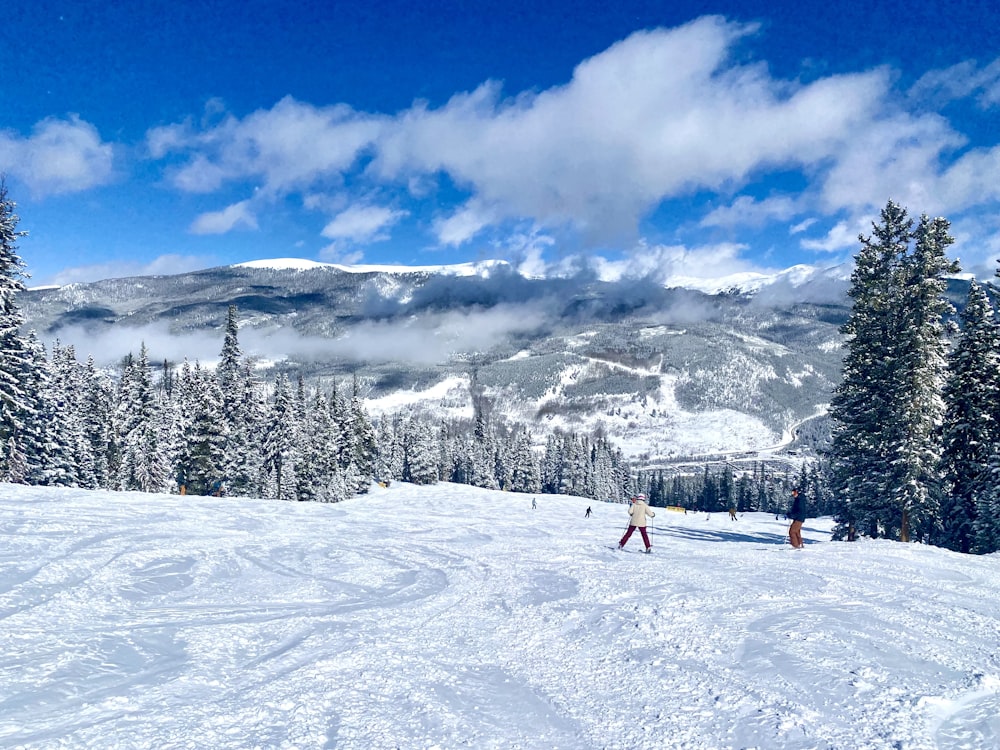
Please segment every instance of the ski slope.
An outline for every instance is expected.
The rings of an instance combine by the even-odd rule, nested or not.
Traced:
[[[792,551],[785,539],[786,522],[767,515],[683,514],[659,509],[653,524],[653,555],[643,555],[637,534],[623,553],[613,549],[627,522],[626,508],[567,497],[517,495],[448,484],[423,487],[395,485],[337,505],[0,486],[0,748],[275,748],[414,749],[907,748],[991,748],[1000,746],[1000,556],[976,557],[884,541],[831,543],[828,518],[805,523],[806,549]]]

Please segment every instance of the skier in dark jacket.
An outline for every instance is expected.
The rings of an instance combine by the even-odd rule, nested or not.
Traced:
[[[799,549],[805,546],[802,539],[801,529],[806,517],[805,499],[798,488],[793,488],[792,491],[793,500],[788,515],[791,520],[788,532],[790,542],[793,548]]]

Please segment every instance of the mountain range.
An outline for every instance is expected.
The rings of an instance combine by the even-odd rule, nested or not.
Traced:
[[[631,458],[648,466],[703,455],[746,456],[777,448],[807,451],[822,435],[821,421],[839,375],[842,352],[839,328],[849,314],[847,291],[850,269],[796,267],[771,276],[738,276],[710,281],[631,279],[605,279],[585,268],[571,276],[532,279],[501,260],[437,267],[346,266],[285,259],[253,262],[174,275],[126,278],[27,290],[20,301],[27,323],[44,343],[72,344],[81,359],[90,355],[106,366],[146,344],[151,361],[177,364],[184,356],[210,366],[220,351],[228,308],[238,307],[241,348],[263,368],[291,371],[339,387],[357,379],[372,415],[406,409],[425,410],[438,416],[471,417],[473,397],[494,415],[528,424],[540,443],[553,428],[607,434]]]

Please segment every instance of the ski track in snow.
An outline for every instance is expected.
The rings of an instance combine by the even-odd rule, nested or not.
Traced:
[[[657,509],[651,556],[612,550],[627,521],[626,508],[567,497],[537,496],[539,510],[530,510],[531,497],[445,484],[419,488],[400,484],[334,506],[1,486],[0,499],[0,746],[18,748],[606,748],[988,748],[1000,746],[1000,575],[1000,556],[968,557],[931,548],[885,542],[829,543],[829,519],[806,522],[806,550],[792,550],[785,541],[786,523],[767,515],[681,514]],[[642,549],[636,534],[627,550]]]

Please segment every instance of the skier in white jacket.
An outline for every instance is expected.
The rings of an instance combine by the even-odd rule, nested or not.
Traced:
[[[655,515],[646,502],[646,498],[644,494],[640,494],[633,497],[631,506],[629,511],[630,515],[630,524],[619,544],[619,549],[623,549],[633,532],[638,528],[645,544],[645,552],[649,553],[652,549],[646,529],[646,517],[654,517]]]

